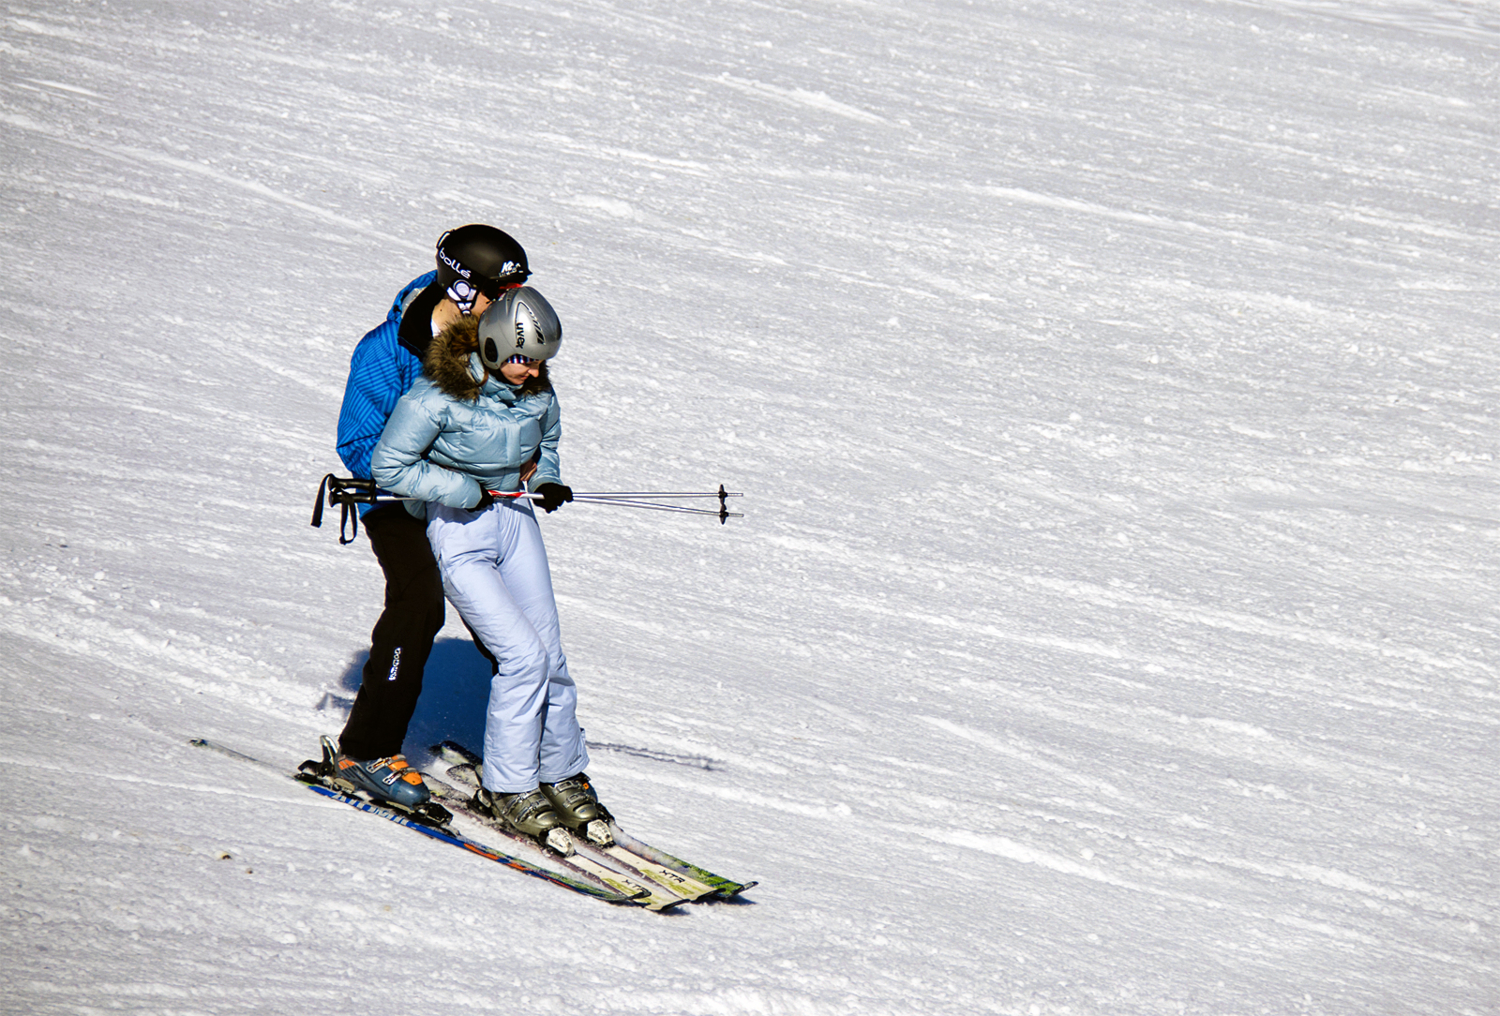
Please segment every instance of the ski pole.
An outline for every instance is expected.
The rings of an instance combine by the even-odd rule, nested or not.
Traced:
[[[658,504],[640,500],[628,499],[615,495],[575,494],[572,501],[576,503],[589,503],[682,513],[703,514],[728,518],[743,518],[745,513],[716,508],[703,508],[671,504]],[[345,500],[328,497],[330,503],[343,505],[346,511],[350,503],[377,505],[404,503],[419,499],[382,493]],[[525,500],[535,502],[542,500],[542,495],[528,492],[502,492],[490,490],[490,494],[497,499]],[[315,513],[318,517],[312,524],[317,527],[321,521],[321,512],[315,508]],[[718,496],[714,495],[677,495],[682,496]],[[730,493],[726,496],[744,496]]]
[[[582,503],[614,504],[621,507],[691,514],[716,515],[723,525],[730,518],[743,518],[745,513],[728,511],[727,498],[742,497],[743,493],[729,492],[721,484],[716,492],[583,492],[574,494],[573,500]],[[351,543],[358,536],[359,520],[358,510],[350,511],[353,506],[403,503],[419,499],[395,495],[378,489],[373,480],[365,478],[339,477],[328,473],[321,480],[315,498],[311,521],[311,526],[320,527],[325,506],[338,505],[341,510],[339,539],[341,544]],[[715,499],[719,500],[717,508],[657,503],[662,500]],[[494,497],[539,501],[542,496],[524,491],[509,492],[488,491]]]
[[[611,499],[628,499],[643,498],[666,499],[699,498],[721,498],[720,492],[578,492],[575,497],[586,496],[594,500]],[[743,497],[742,493],[724,491],[722,497]]]
[[[729,517],[744,518],[744,513],[727,511],[726,499],[730,497],[741,497],[742,493],[727,492],[722,484],[717,492],[592,492],[574,493],[573,502],[605,504],[642,509],[717,516],[723,525]],[[682,498],[716,498],[720,501],[717,509],[654,503],[643,498],[663,499]],[[541,495],[525,492],[504,492],[490,491],[492,496],[537,501],[541,499]]]
[[[587,503],[672,512],[711,515],[723,519],[744,517],[743,513],[717,509],[693,507],[667,504],[659,504],[643,501],[575,494],[572,503]],[[534,494],[507,495],[508,496],[538,502],[542,496]]]

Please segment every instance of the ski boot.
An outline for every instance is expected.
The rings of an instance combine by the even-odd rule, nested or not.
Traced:
[[[492,820],[505,831],[528,838],[563,856],[570,856],[574,851],[572,840],[559,815],[548,798],[540,789],[512,794],[491,792],[481,785],[474,795],[472,805],[475,811]]]
[[[410,767],[402,755],[363,761],[354,759],[337,751],[329,738],[325,736],[321,738],[323,757],[322,762],[307,760],[299,768],[300,773],[327,787],[357,798],[392,807],[430,825],[446,825],[451,819],[451,813],[430,800],[430,794],[420,774]]]
[[[542,782],[540,789],[552,805],[564,826],[600,846],[611,846],[614,841],[609,829],[612,817],[599,800],[585,772],[550,784]]]

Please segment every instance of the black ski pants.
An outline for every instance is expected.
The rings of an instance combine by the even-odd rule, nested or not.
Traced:
[[[363,517],[365,531],[386,579],[385,606],[372,632],[370,653],[362,673],[362,683],[339,740],[340,751],[356,759],[375,759],[400,753],[422,689],[424,670],[434,642],[445,621],[444,595],[439,570],[428,541],[425,521],[413,517],[401,504],[377,506]],[[470,627],[472,639],[494,673],[499,664]]]
[[[406,732],[421,692],[425,665],[445,618],[444,595],[439,570],[426,536],[426,523],[408,513],[402,504],[389,504],[374,508],[363,516],[364,528],[386,579],[384,608],[374,627],[369,657],[363,668],[361,685],[340,739],[340,750],[355,759],[373,759],[401,753]]]

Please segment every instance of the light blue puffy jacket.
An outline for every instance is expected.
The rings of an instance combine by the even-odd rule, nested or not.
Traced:
[[[371,456],[371,474],[381,488],[415,500],[406,505],[411,514],[425,518],[425,502],[437,502],[453,508],[470,508],[480,501],[482,487],[497,491],[520,491],[520,470],[535,458],[538,466],[529,481],[531,490],[544,483],[561,483],[558,444],[561,432],[559,404],[552,390],[524,395],[498,378],[487,377],[473,402],[453,397],[424,375],[400,398]],[[486,377],[478,353],[469,355],[469,369],[473,378]]]

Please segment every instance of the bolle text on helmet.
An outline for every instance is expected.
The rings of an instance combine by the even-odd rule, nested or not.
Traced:
[[[449,257],[440,247],[438,251],[438,256],[445,264],[456,272],[465,279],[471,278],[471,270],[467,268],[454,259]]]

